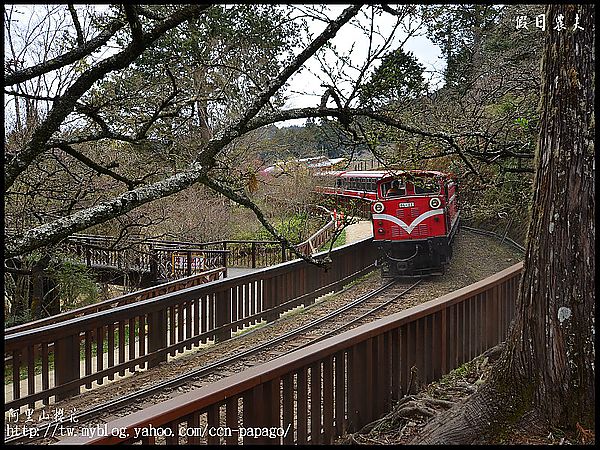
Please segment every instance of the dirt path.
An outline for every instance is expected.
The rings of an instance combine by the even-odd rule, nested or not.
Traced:
[[[369,221],[360,221],[357,223],[353,224],[346,227],[346,244],[347,244],[359,241],[368,237],[372,237],[372,223]]]

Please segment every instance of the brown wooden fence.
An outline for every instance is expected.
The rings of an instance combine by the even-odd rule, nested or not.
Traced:
[[[89,267],[104,268],[113,268],[126,271],[134,271],[152,273],[152,279],[174,279],[180,276],[189,276],[202,270],[220,267],[237,267],[260,268],[271,266],[295,258],[293,252],[278,241],[238,240],[216,241],[200,243],[194,242],[149,240],[132,244],[128,248],[110,249],[113,238],[101,236],[75,235],[63,244],[63,248],[77,261]],[[307,240],[295,247],[302,252],[311,250],[309,239],[321,245],[332,235],[331,225],[327,224]],[[198,266],[195,261],[202,257],[202,266]]]
[[[27,330],[31,330],[52,324],[63,322],[71,319],[100,311],[104,311],[122,305],[129,304],[155,297],[168,293],[210,282],[221,278],[226,269],[224,267],[211,270],[149,288],[137,291],[83,307],[61,313],[45,318],[8,328],[4,332],[5,336]],[[34,359],[42,358],[40,352],[42,346],[34,346]],[[5,354],[5,365],[12,364],[12,354]],[[52,342],[48,344],[48,358],[53,352],[55,348]],[[86,336],[81,334],[80,339],[83,340]]]
[[[329,443],[342,434],[355,431],[384,413],[406,392],[412,365],[416,366],[421,382],[426,383],[436,379],[505,339],[513,316],[522,262],[491,277],[436,299],[346,332],[172,399],[108,423],[108,430],[122,430],[122,436],[68,438],[60,443],[156,443],[153,437],[135,436],[135,430],[159,430],[169,444],[183,443],[236,444],[278,444]],[[248,429],[273,432],[273,438],[247,436]],[[210,436],[211,429],[215,432],[226,436]],[[242,428],[247,435],[241,438]]]
[[[156,297],[168,293],[210,282],[221,278],[225,268],[217,268],[205,272],[137,291],[65,312],[49,317],[29,322],[8,328],[4,332],[5,336],[15,333],[42,327],[48,325],[61,322],[78,317],[93,313],[110,309],[122,305],[134,303],[138,301]]]
[[[59,399],[78,394],[81,386],[91,387],[93,382],[101,384],[107,379],[148,366],[153,366],[180,352],[211,340],[228,340],[232,332],[263,320],[272,321],[282,313],[299,305],[311,304],[320,295],[341,289],[344,285],[372,268],[377,253],[370,239],[335,249],[331,254],[332,263],[328,270],[300,260],[291,261],[244,276],[215,281],[132,303],[50,324],[5,335],[5,358],[10,355],[12,366],[5,366],[5,376],[12,380],[12,399],[5,398],[5,410],[31,404],[40,400],[47,404],[52,396]],[[41,387],[36,385],[36,375],[39,371],[41,380]],[[21,377],[26,377],[25,387],[21,389]],[[52,346],[54,350],[53,356],[49,351]]]

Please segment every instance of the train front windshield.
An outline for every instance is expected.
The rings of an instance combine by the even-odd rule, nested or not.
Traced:
[[[381,198],[394,198],[409,195],[415,195],[438,194],[440,191],[440,185],[436,179],[429,177],[412,177],[408,178],[401,178],[381,183]]]
[[[392,181],[381,184],[381,190],[383,198],[391,198],[398,197],[406,195],[406,185],[403,180],[392,180]]]
[[[437,180],[429,177],[416,177],[412,180],[411,180],[414,187],[414,195],[427,194],[438,194],[440,191],[440,186]]]

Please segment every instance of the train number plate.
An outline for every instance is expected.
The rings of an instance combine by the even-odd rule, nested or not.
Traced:
[[[412,202],[408,202],[404,203],[402,202],[400,203],[399,203],[398,207],[401,208],[414,207],[414,203]]]

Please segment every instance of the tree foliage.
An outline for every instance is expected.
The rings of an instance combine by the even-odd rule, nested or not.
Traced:
[[[496,23],[502,7],[495,5],[467,4],[452,4],[431,7],[428,12],[429,17],[428,26],[429,37],[434,42],[439,45],[446,59],[446,66],[444,73],[446,85],[459,89],[466,89],[470,84],[477,73],[482,51],[482,38]]]
[[[595,191],[595,169],[593,136],[595,131],[595,113],[589,106],[595,101],[595,5],[549,5],[546,10],[546,18],[562,17],[571,27],[564,30],[546,30],[543,53],[539,137],[537,141],[532,211],[524,267],[516,301],[515,314],[502,354],[485,383],[466,402],[442,415],[428,425],[417,439],[420,443],[468,444],[487,439],[497,440],[500,434],[514,427],[519,430],[530,427],[533,421],[542,430],[560,428],[573,432],[593,428],[595,424],[595,301]],[[573,26],[578,16],[581,20],[579,29]]]
[[[406,52],[400,47],[382,57],[381,65],[375,70],[370,79],[360,90],[360,104],[376,107],[399,103],[405,100],[417,98],[428,91],[428,87],[423,75],[424,67],[411,52]]]
[[[543,37],[536,28],[517,30],[514,18],[542,14],[542,5],[349,6],[329,16],[323,6],[209,5],[119,5],[109,6],[50,5],[32,10],[30,22],[18,20],[18,6],[5,6],[5,106],[9,114],[5,123],[5,265],[35,257],[31,268],[39,271],[57,243],[82,229],[115,234],[139,230],[178,213],[170,203],[189,195],[186,205],[193,204],[195,194],[226,209],[232,201],[248,209],[277,240],[291,247],[281,216],[267,212],[271,200],[261,191],[256,175],[263,160],[280,156],[271,146],[283,134],[281,148],[296,158],[314,146],[331,156],[356,154],[368,148],[384,166],[435,168],[458,173],[465,213],[481,212],[483,220],[496,220],[498,213],[526,222],[535,162],[539,169],[535,195],[547,194],[543,208],[534,209],[530,236],[547,236],[528,247],[534,265],[525,267],[528,284],[522,284],[522,335],[566,336],[572,340],[555,340],[534,348],[512,346],[512,362],[535,357],[541,363],[529,371],[512,370],[524,383],[533,381],[538,401],[552,388],[545,365],[545,351],[557,342],[572,351],[565,361],[576,352],[589,352],[589,327],[580,335],[556,326],[555,298],[593,291],[593,255],[589,230],[570,224],[575,212],[588,221],[593,209],[576,188],[589,185],[594,121],[577,108],[594,103],[588,89],[593,78],[593,30],[585,42],[563,40],[582,58],[579,62],[546,44],[546,63],[564,56],[572,65],[561,71],[546,65],[543,81],[538,71]],[[435,90],[424,82],[423,69],[402,45],[426,23],[432,40],[440,46],[446,59],[445,85]],[[314,106],[286,107],[284,89],[293,76],[308,68],[309,59],[319,62],[323,75],[314,88]],[[552,127],[555,121],[585,155],[575,160],[559,159],[557,169],[549,165],[562,151]],[[340,29],[350,27],[368,43],[365,55],[356,61],[356,47],[345,50],[334,40]],[[547,255],[568,241],[575,253],[558,257],[555,267],[570,274],[565,284],[539,277],[555,260]],[[578,361],[564,370],[569,381],[585,380],[577,392],[578,407],[588,408],[589,375]],[[594,7],[551,6],[570,19],[579,10],[586,27],[593,27]],[[541,118],[538,109],[540,88],[544,87],[546,105],[569,106],[560,117],[553,118],[551,106]],[[312,120],[302,129],[275,130],[272,124],[307,117]],[[574,414],[563,409],[570,391],[565,389],[550,416],[574,419]],[[305,182],[291,174],[276,196],[288,200],[290,189]],[[583,324],[593,316],[586,300],[571,307]],[[556,200],[557,186],[566,186],[576,211]],[[548,87],[560,80],[565,102],[554,102]],[[556,239],[553,206],[564,212],[560,239]],[[583,144],[575,139],[580,115],[588,127]],[[586,245],[576,249],[573,228],[586,234]],[[383,14],[394,19],[385,31],[375,25]],[[534,159],[537,137],[550,139]],[[578,102],[581,86],[586,86],[586,102]],[[542,315],[535,315],[539,305],[550,305]],[[311,31],[308,22],[321,24],[318,32]],[[543,304],[532,295],[544,291]],[[543,184],[544,176],[559,180]],[[300,206],[293,214],[304,218]]]

